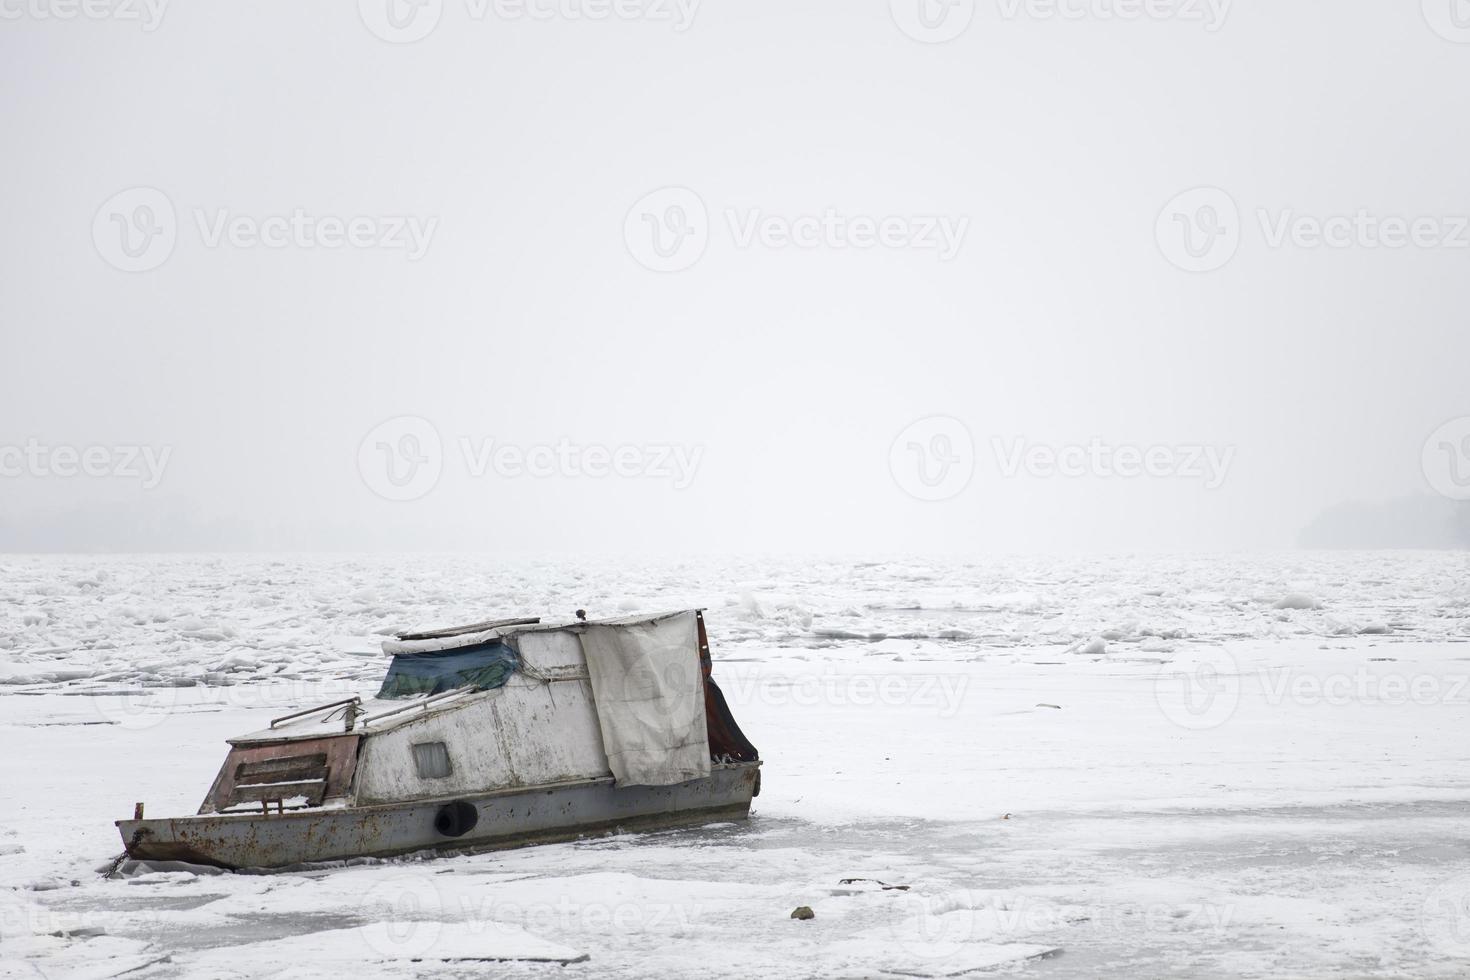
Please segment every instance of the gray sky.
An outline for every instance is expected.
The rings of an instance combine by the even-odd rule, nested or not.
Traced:
[[[63,0],[0,0],[0,216],[0,547],[22,550],[192,548],[930,552],[1281,547],[1332,503],[1459,490],[1470,478],[1470,441],[1470,410],[1464,94],[1470,82],[1470,10],[1443,3],[1059,0],[956,0],[803,0],[623,0],[494,2],[171,5],[95,0],[92,17]]]

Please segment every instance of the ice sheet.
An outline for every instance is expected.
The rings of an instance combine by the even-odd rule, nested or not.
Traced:
[[[749,564],[497,570],[487,560],[411,558],[397,594],[389,562],[372,559],[4,559],[5,633],[25,672],[98,672],[0,688],[0,969],[24,977],[342,976],[344,956],[353,976],[810,977],[945,976],[997,969],[1037,976],[1461,976],[1470,950],[1470,857],[1463,821],[1470,794],[1464,725],[1470,694],[1464,556],[1395,554],[1017,562],[1009,580],[1000,565],[786,563],[764,578]],[[576,605],[616,607],[624,594],[644,608],[708,604],[718,681],[766,764],[750,822],[455,858],[370,863],[329,871],[261,876],[166,870],[106,881],[97,874],[121,849],[112,822],[145,800],[151,817],[195,810],[224,754],[224,739],[302,704],[374,687],[385,661],[371,649],[376,631]],[[512,952],[585,953],[582,963],[465,963],[444,954],[496,945]],[[1006,643],[939,636],[964,616],[1005,622]],[[1321,609],[1273,609],[1293,592],[1317,596]],[[824,622],[886,639],[820,637]],[[236,683],[172,686],[192,673],[227,676]],[[1392,624],[1389,634],[1333,628],[1334,622]],[[119,606],[133,606],[143,624],[117,627]],[[242,945],[256,952],[232,961],[217,948]],[[810,922],[789,917],[798,904],[814,908]]]
[[[364,681],[381,675],[381,641],[395,631],[520,614],[564,617],[583,607],[593,618],[638,610],[707,606],[716,656],[734,658],[759,649],[763,656],[886,657],[961,661],[1010,656],[1020,648],[1054,648],[1058,654],[1101,653],[1165,655],[1187,642],[1356,635],[1365,631],[1424,640],[1470,637],[1470,558],[1455,552],[1323,553],[1248,555],[989,559],[982,561],[803,561],[787,558],[736,561],[539,563],[472,556],[373,556],[369,557],[7,556],[0,558],[0,686],[102,690],[181,685],[227,686],[249,681]]]

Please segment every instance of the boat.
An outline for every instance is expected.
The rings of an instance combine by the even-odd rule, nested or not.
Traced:
[[[714,678],[703,610],[696,610],[588,621],[580,609],[575,618],[545,623],[539,617],[493,620],[460,627],[399,634],[382,645],[391,658],[381,686],[372,698],[352,697],[279,716],[260,730],[232,738],[223,764],[196,814],[148,819],[140,802],[132,819],[116,821],[129,859],[180,862],[232,869],[272,869],[423,852],[468,852],[576,839],[583,836],[745,819],[760,788],[760,756],[737,725]]]

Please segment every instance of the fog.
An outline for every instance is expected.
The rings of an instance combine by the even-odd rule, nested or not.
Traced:
[[[1321,513],[1353,501],[1470,496],[1469,209],[1464,189],[1470,34],[1444,3],[999,0],[988,2],[571,0],[196,4],[0,0],[0,214],[0,550],[478,550],[508,552],[999,552],[1045,550],[1189,550],[1290,547]]]

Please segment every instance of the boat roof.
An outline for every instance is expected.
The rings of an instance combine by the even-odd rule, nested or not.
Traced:
[[[231,744],[242,745],[325,737],[352,733],[363,734],[404,723],[417,716],[409,711],[413,708],[425,708],[440,701],[455,702],[487,692],[465,688],[435,696],[388,700],[352,698],[308,709],[276,719],[268,728],[227,739]],[[389,654],[449,652],[530,633],[582,630],[590,626],[632,626],[653,623],[692,612],[703,612],[703,607],[652,614],[633,614],[601,619],[570,618],[544,621],[538,617],[505,618],[461,626],[398,633],[397,638],[383,642],[384,652]],[[345,729],[345,715],[348,700],[355,702],[353,708],[359,719],[353,729]]]
[[[547,621],[539,617],[526,617],[491,620],[469,625],[398,633],[394,639],[385,640],[382,645],[384,653],[391,655],[446,652],[503,640],[527,633],[568,631],[578,631],[590,626],[630,626],[652,623],[691,612],[703,612],[703,607],[696,609],[677,610],[653,614],[633,614],[601,619],[563,618]]]

